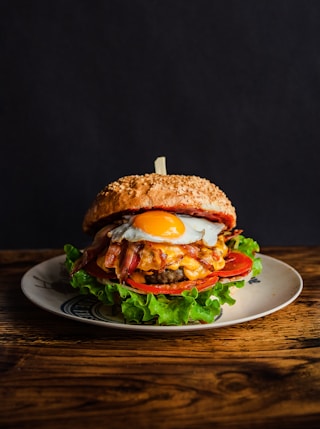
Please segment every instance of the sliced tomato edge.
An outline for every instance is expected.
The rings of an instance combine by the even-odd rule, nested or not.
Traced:
[[[235,251],[231,251],[228,255],[228,259],[226,260],[226,264],[224,268],[224,269],[213,272],[213,274],[215,274],[219,276],[220,277],[232,277],[250,272],[252,268],[253,262],[251,258],[245,254],[241,252]],[[239,267],[234,269],[227,269],[228,264],[228,260],[232,260],[232,257],[241,258],[241,262]]]
[[[136,282],[130,278],[126,279],[126,283],[133,288],[145,292],[156,294],[176,295],[180,295],[182,292],[192,290],[195,286],[199,292],[203,290],[213,286],[216,284],[219,278],[211,274],[204,279],[194,280],[195,281],[189,280],[183,282],[168,284],[145,284]]]

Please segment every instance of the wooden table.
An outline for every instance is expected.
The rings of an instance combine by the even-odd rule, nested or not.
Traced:
[[[59,317],[35,306],[22,293],[20,287],[21,276],[33,265],[63,252],[58,250],[0,251],[0,355],[1,369],[0,428],[89,428],[222,428],[320,428],[320,247],[266,247],[262,252],[287,262],[300,272],[304,280],[304,290],[297,300],[282,310],[260,319],[234,326],[197,332],[162,334],[132,332],[93,326]]]

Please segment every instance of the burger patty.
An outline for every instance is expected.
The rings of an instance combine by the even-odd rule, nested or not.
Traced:
[[[164,271],[155,273],[151,275],[146,275],[145,279],[148,284],[168,284],[178,282],[186,279],[185,278],[184,273],[182,268],[180,268],[176,270],[165,269]]]

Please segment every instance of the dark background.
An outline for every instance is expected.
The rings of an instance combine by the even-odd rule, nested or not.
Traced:
[[[140,174],[153,171],[156,156],[166,156],[168,173],[203,175],[218,184],[227,194],[237,209],[239,227],[263,245],[320,244],[319,211],[320,73],[320,1],[217,1],[211,0],[151,1],[24,1],[1,1],[1,119],[0,136],[1,142],[0,175],[1,183],[0,248],[60,247],[66,242],[82,245],[88,242],[80,227],[84,213],[96,194],[105,184],[127,174]]]

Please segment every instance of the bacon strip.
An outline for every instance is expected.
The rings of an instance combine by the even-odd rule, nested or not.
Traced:
[[[186,252],[186,254],[195,259],[198,259],[200,250],[198,246],[192,244],[188,244],[186,245],[182,245],[183,248]]]
[[[108,248],[105,256],[104,265],[107,268],[115,268],[117,259],[120,254],[122,249],[120,243],[111,243]]]
[[[234,238],[240,234],[242,234],[243,230],[241,229],[234,229],[234,230],[226,232],[224,235],[224,238],[225,242],[229,241],[230,239]]]
[[[142,246],[142,242],[132,243],[127,242],[123,245],[121,254],[119,267],[116,270],[117,277],[119,278],[120,282],[125,282],[123,281],[127,279],[128,275],[132,273],[136,268],[138,264],[140,259],[139,255],[139,251]]]
[[[91,245],[86,248],[83,253],[81,257],[76,262],[72,271],[71,275],[83,268],[99,254],[108,244],[110,240],[109,241],[108,233],[116,226],[113,224],[106,226],[97,232]]]

